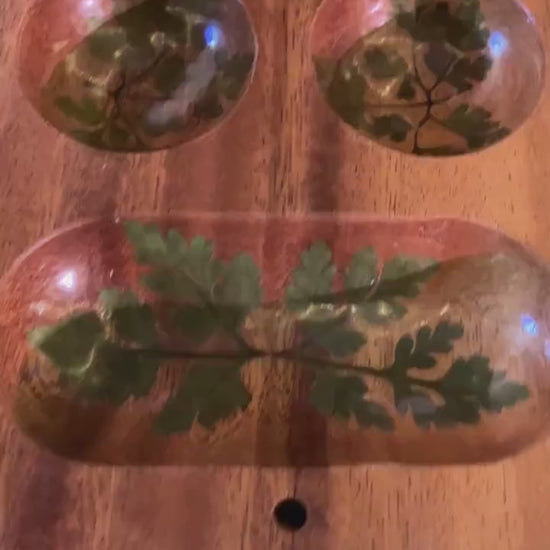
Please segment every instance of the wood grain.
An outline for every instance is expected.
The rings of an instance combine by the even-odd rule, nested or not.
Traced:
[[[421,160],[388,151],[368,142],[340,124],[324,104],[314,81],[307,30],[319,0],[247,0],[260,47],[256,73],[247,95],[228,121],[202,139],[164,154],[118,156],[93,152],[63,137],[42,122],[23,97],[17,84],[17,43],[29,2],[5,2],[0,8],[0,160],[0,268],[5,269],[28,245],[68,222],[91,216],[185,211],[258,210],[280,213],[319,211],[352,211],[388,216],[461,216],[497,226],[550,259],[548,204],[550,200],[547,136],[550,131],[550,96],[546,93],[530,121],[505,142],[479,155],[447,160]],[[477,550],[546,550],[550,533],[550,478],[547,474],[550,444],[544,442],[514,459],[484,467],[407,468],[386,466],[320,469],[192,468],[93,468],[67,462],[41,451],[4,422],[0,426],[1,475],[0,549],[5,550],[124,550],[138,547],[150,550],[202,549],[247,550],[268,549]],[[280,530],[271,519],[273,505],[291,494],[304,501],[310,513],[307,525],[295,535]],[[550,5],[544,0],[528,0],[545,38],[546,50],[550,44]]]

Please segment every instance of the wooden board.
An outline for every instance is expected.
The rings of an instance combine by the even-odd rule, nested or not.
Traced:
[[[446,160],[415,159],[374,146],[342,125],[323,103],[314,81],[307,30],[319,0],[247,0],[260,46],[256,75],[247,96],[228,121],[205,137],[167,153],[124,156],[93,152],[63,137],[43,123],[22,96],[17,83],[19,32],[31,2],[5,2],[0,9],[0,268],[5,269],[28,245],[62,225],[85,217],[185,211],[255,210],[279,213],[322,211],[358,212],[387,216],[461,216],[498,226],[550,259],[549,229],[550,166],[546,140],[550,129],[550,97],[547,92],[530,121],[504,143],[478,155]],[[67,462],[41,451],[4,421],[0,434],[0,549],[5,550],[155,550],[362,549],[384,550],[547,549],[550,530],[550,478],[547,474],[550,444],[544,442],[511,460],[484,467],[411,468],[384,466],[305,470],[240,468],[93,468]],[[305,528],[293,535],[279,529],[271,517],[276,502],[290,495],[302,499],[310,513]],[[545,0],[528,0],[547,42],[550,47],[550,7]]]

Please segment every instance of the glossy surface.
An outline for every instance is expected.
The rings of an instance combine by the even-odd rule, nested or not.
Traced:
[[[548,268],[512,241],[493,231],[462,221],[390,222],[316,217],[297,219],[229,216],[205,216],[165,220],[153,224],[93,222],[59,233],[19,259],[2,284],[2,299],[12,312],[2,322],[16,348],[17,366],[6,356],[1,360],[10,391],[2,400],[10,402],[17,424],[36,441],[72,459],[122,464],[249,463],[267,465],[314,465],[372,461],[451,463],[493,460],[518,451],[545,432],[550,396],[550,379],[546,373],[550,344],[545,293],[550,277]],[[272,419],[259,436],[253,428],[257,416]],[[295,378],[301,390],[289,393],[285,385]],[[311,421],[318,427],[310,434]]]
[[[122,152],[139,152],[172,147],[204,134],[230,112],[243,93],[252,71],[255,55],[255,42],[247,13],[238,0],[189,2],[185,0],[129,0],[114,2],[110,0],[47,1],[39,0],[23,31],[20,80],[25,93],[45,119],[61,131],[91,147]]]
[[[364,135],[394,149],[422,156],[442,156],[459,155],[485,148],[507,137],[530,115],[540,96],[544,82],[545,59],[535,23],[531,15],[516,0],[412,0],[375,2],[368,0],[324,0],[312,30],[312,51],[317,70],[317,79],[329,104],[343,120]]]
[[[316,86],[307,31],[319,5],[318,0],[246,2],[260,45],[255,76],[238,112],[203,138],[166,152],[133,156],[104,154],[84,147],[43,122],[18,90],[17,41],[31,2],[7,2],[0,12],[2,70],[0,74],[0,157],[3,163],[0,172],[0,267],[4,273],[20,253],[62,226],[90,217],[135,215],[139,213],[165,214],[188,211],[266,211],[285,214],[324,211],[408,217],[460,216],[494,225],[550,260],[548,205],[550,201],[550,173],[546,137],[550,131],[550,95],[545,91],[536,112],[517,133],[482,154],[433,160],[393,152],[359,136],[331,112]],[[374,549],[439,550],[546,550],[550,529],[548,518],[550,445],[548,439],[515,457],[493,464],[440,467],[363,465],[317,468],[197,467],[91,467],[59,458],[23,435],[14,423],[2,415],[0,426],[0,463],[1,539],[3,550],[136,550],[182,550],[182,543],[190,548],[236,550],[292,550]],[[301,531],[292,534],[277,527],[272,515],[275,504],[290,496],[306,503],[308,521]],[[541,0],[525,0],[538,22],[547,50],[550,46],[548,3]],[[270,418],[257,418],[257,432],[261,434]]]

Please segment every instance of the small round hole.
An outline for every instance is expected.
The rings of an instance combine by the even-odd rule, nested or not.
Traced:
[[[281,501],[277,504],[274,510],[274,516],[279,526],[290,531],[296,531],[302,528],[305,524],[307,520],[307,512],[306,508],[302,502],[296,499],[289,498]]]

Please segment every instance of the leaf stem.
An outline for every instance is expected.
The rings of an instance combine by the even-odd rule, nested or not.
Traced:
[[[252,348],[247,353],[229,351],[209,352],[192,352],[181,350],[172,350],[156,348],[124,348],[126,352],[138,354],[164,359],[180,359],[201,360],[205,359],[235,361],[235,359],[248,360],[259,358],[266,358],[271,356],[271,354],[260,350],[256,350]]]
[[[422,150],[419,145],[419,132],[431,118],[431,111],[432,105],[428,105],[426,112],[423,117],[419,122],[415,130],[413,150],[413,154],[420,154]]]
[[[300,355],[291,350],[280,351],[269,355],[270,357],[283,360],[306,363],[311,370],[322,371],[328,368],[338,371],[342,373],[355,375],[359,374],[368,375],[388,379],[390,370],[388,367],[383,369],[367,366],[357,366],[350,363],[341,363],[335,362],[330,359],[315,357],[304,355]]]
[[[435,90],[445,79],[449,74],[451,70],[452,70],[459,60],[459,58],[454,58],[456,59],[451,60],[444,71],[438,76],[435,82],[429,90],[430,96]]]
[[[427,108],[426,112],[418,124],[415,130],[413,150],[412,153],[417,154],[421,154],[422,150],[419,145],[419,131],[425,126],[428,121],[433,120],[437,121],[431,112],[434,106],[444,103],[454,96],[441,100],[433,100],[432,95],[436,88],[443,82],[459,59],[454,59],[450,61],[444,71],[441,72],[432,86],[428,88],[424,86],[420,78],[419,71],[414,52],[414,40],[413,42],[413,62],[416,78],[424,91],[426,96],[426,100],[425,104]]]
[[[128,118],[125,113],[120,102],[122,94],[127,84],[127,77],[123,69],[121,72],[121,84],[116,88],[112,94],[112,98],[114,107],[111,111],[109,118],[111,124],[118,118],[122,119],[130,133],[134,138],[139,146],[145,146],[145,144],[134,127],[133,121]],[[107,131],[107,126],[105,126],[104,131]]]
[[[431,114],[431,110],[433,103],[431,96],[431,89],[428,89],[424,84],[421,79],[416,57],[415,42],[413,39],[412,46],[412,58],[415,76],[417,81],[425,94],[426,102],[426,112],[416,127],[414,135],[413,154],[419,154],[421,150],[418,142],[420,129],[429,121]]]
[[[428,98],[427,93],[428,95],[428,89],[424,84],[421,78],[416,58],[416,43],[413,39],[411,46],[411,56],[413,64],[414,74],[414,78],[426,95],[426,98]]]
[[[329,369],[344,374],[356,376],[361,375],[371,376],[389,381],[393,386],[398,378],[412,385],[438,390],[441,381],[404,376],[392,366],[381,368],[366,366],[359,366],[349,363],[343,363],[335,362],[331,359],[301,355],[292,350],[286,350],[271,352],[252,348],[248,353],[220,352],[189,352],[181,350],[168,350],[148,348],[131,348],[126,351],[151,356],[156,358],[169,359],[209,360],[233,362],[239,360],[246,362],[257,359],[269,359],[296,362],[306,364],[308,368],[317,372]]]
[[[307,363],[309,367],[315,370],[322,370],[327,368],[331,368],[347,374],[359,374],[370,375],[382,378],[389,378],[390,368],[382,369],[366,366],[357,366],[350,363],[341,363],[335,362],[330,359],[301,355],[292,350],[286,350],[271,352],[252,348],[245,353],[233,352],[190,352],[181,350],[167,350],[156,348],[127,348],[126,351],[131,353],[142,354],[157,358],[170,359],[211,360],[223,360],[232,361],[239,360],[248,361],[256,359],[271,359]]]

